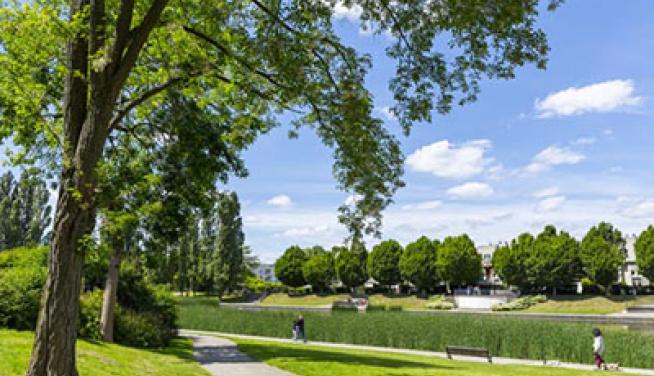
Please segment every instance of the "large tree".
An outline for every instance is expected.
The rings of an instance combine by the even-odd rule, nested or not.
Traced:
[[[583,238],[581,244],[581,259],[584,271],[587,277],[605,291],[606,295],[610,294],[610,286],[617,281],[619,277],[619,271],[625,260],[625,241],[619,230],[615,229],[612,225],[602,221],[600,224],[591,228]]]
[[[431,240],[424,235],[414,242],[407,245],[400,259],[399,265],[402,277],[413,284],[419,292],[427,292],[435,288],[440,279],[436,268],[436,264],[439,242]]]
[[[127,132],[139,137],[157,134],[151,123],[141,120],[162,104],[162,93],[171,88],[184,88],[184,95],[195,98],[230,127],[229,140],[246,145],[276,124],[273,115],[281,111],[298,112],[293,126],[311,125],[326,144],[335,149],[335,174],[340,187],[363,196],[351,207],[341,207],[341,220],[357,237],[363,232],[375,232],[381,220],[381,210],[390,203],[392,194],[401,186],[402,158],[396,141],[372,115],[372,97],[363,85],[371,60],[343,44],[333,30],[331,19],[337,6],[360,7],[362,23],[379,33],[387,32],[394,38],[386,53],[397,62],[396,74],[389,85],[396,102],[392,110],[407,133],[414,121],[430,121],[433,110],[446,114],[454,103],[464,104],[477,98],[482,77],[513,78],[517,67],[531,62],[543,69],[548,48],[544,33],[536,25],[540,1],[502,0],[475,2],[398,1],[394,2],[301,0],[277,1],[169,0],[36,0],[4,2],[0,15],[0,138],[9,136],[22,149],[14,157],[14,162],[27,163],[39,159],[51,161],[60,172],[59,196],[54,224],[48,277],[28,375],[74,375],[76,329],[83,250],[81,240],[93,231],[96,211],[96,168],[110,133]],[[561,0],[550,0],[551,8]],[[125,123],[130,118],[140,121]]]
[[[446,283],[449,291],[451,286],[460,286],[468,284],[476,284],[479,280],[482,274],[482,263],[481,256],[476,250],[474,243],[467,234],[445,238],[441,246],[438,251],[436,267],[441,277]]]
[[[303,275],[306,282],[311,285],[314,292],[325,292],[330,286],[336,275],[334,263],[334,258],[332,254],[326,252],[324,253],[317,253],[310,255],[303,265],[302,270]]]
[[[640,274],[649,279],[650,283],[654,282],[654,226],[650,226],[640,234],[635,244],[635,250],[638,269]]]
[[[524,233],[512,240],[510,245],[504,245],[500,247],[494,252],[492,260],[493,268],[504,284],[510,286],[515,286],[523,290],[531,287],[531,281],[527,261],[533,251],[534,237],[528,233]]]
[[[386,240],[375,246],[367,259],[367,268],[370,276],[380,284],[385,286],[389,286],[401,283],[402,281],[399,264],[403,249],[401,245],[396,240]]]
[[[303,267],[308,258],[306,252],[298,246],[290,246],[281,257],[276,260],[275,265],[275,275],[279,281],[288,286],[293,287],[300,287],[306,285],[306,280],[303,273]]]
[[[550,288],[555,296],[558,289],[571,285],[583,275],[579,242],[566,232],[557,230],[554,226],[548,225],[544,229],[535,239],[533,247],[533,251],[527,261],[530,275],[534,286]]]
[[[225,291],[236,288],[242,274],[244,257],[243,252],[244,238],[244,234],[242,230],[242,221],[240,213],[240,206],[236,192],[226,192],[220,194],[218,202],[218,212],[219,222],[216,249],[216,256],[212,264],[214,271],[214,281],[219,297],[222,297]]]
[[[351,290],[362,285],[367,281],[368,277],[366,269],[367,254],[361,254],[346,248],[339,252],[336,258],[336,268],[337,276],[344,286],[348,287]]]

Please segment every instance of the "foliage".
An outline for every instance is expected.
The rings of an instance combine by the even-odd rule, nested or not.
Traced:
[[[27,245],[33,246],[45,243],[48,237],[45,232],[51,222],[51,208],[48,204],[50,195],[45,182],[39,177],[25,170],[21,174],[20,180],[15,181],[13,175],[10,171],[0,177],[0,251]]]
[[[469,284],[475,284],[479,279],[482,272],[481,256],[477,252],[473,242],[466,234],[458,236],[445,238],[442,245],[438,250],[438,254],[436,263],[438,272],[443,280],[449,283],[450,286],[457,286]]]
[[[370,277],[371,277],[380,284],[386,286],[401,283],[401,275],[399,265],[400,258],[402,254],[403,250],[400,244],[394,240],[386,240],[375,246],[369,256],[367,262],[367,266]]]
[[[41,295],[46,276],[46,267],[47,251],[46,247],[30,248],[25,247],[6,251],[0,253],[0,327],[5,327],[24,330],[29,329],[34,329],[36,322]]]
[[[103,290],[98,289],[83,294],[80,299],[80,313],[78,325],[78,337],[96,341],[102,341],[101,324],[101,311],[103,303]],[[118,305],[116,308],[115,316],[118,317],[122,314]]]
[[[437,243],[423,236],[414,242],[407,245],[403,252],[399,263],[401,274],[404,280],[411,282],[419,291],[428,291],[434,288],[439,280],[438,273],[436,269],[437,251]]]
[[[523,233],[517,239],[513,239],[510,245],[505,245],[500,247],[494,252],[492,260],[493,268],[504,284],[511,286],[516,286],[522,289],[530,288],[531,282],[527,262],[533,250],[534,238],[530,233]]]
[[[310,256],[303,265],[302,270],[303,276],[306,283],[311,285],[314,291],[323,291],[327,290],[333,281],[336,275],[334,263],[334,259],[331,253],[318,253]]]
[[[547,297],[544,295],[536,295],[534,296],[527,296],[518,298],[511,301],[507,303],[502,303],[494,305],[491,307],[493,311],[504,311],[523,310],[528,308],[536,304],[543,303],[547,302]]]
[[[367,256],[365,253],[361,254],[350,250],[345,249],[338,253],[336,260],[336,268],[338,279],[348,288],[353,289],[364,284],[368,278],[366,271]]]
[[[650,226],[640,234],[635,244],[635,249],[638,269],[639,267],[639,273],[654,282],[654,226]]]
[[[284,253],[275,263],[275,274],[278,280],[284,284],[291,287],[300,287],[306,284],[302,268],[307,259],[307,256],[304,250],[297,246],[290,246]]]
[[[544,229],[535,239],[532,252],[527,262],[533,286],[552,288],[556,293],[556,289],[572,284],[582,276],[582,268],[578,241],[571,236],[566,232],[562,231],[558,232],[554,226],[548,225]]]
[[[235,192],[221,193],[218,202],[218,215],[219,221],[215,255],[212,261],[214,283],[220,297],[227,290],[235,289],[242,275],[244,260],[243,254],[244,236],[238,198]]]
[[[495,356],[529,359],[542,359],[591,364],[592,324],[586,324],[522,318],[459,313],[412,314],[405,312],[372,312],[361,314],[303,312],[308,335],[310,340],[438,351],[444,351],[446,345],[455,345],[487,348]],[[285,338],[289,338],[288,324],[297,314],[291,311],[252,311],[210,307],[205,305],[183,305],[180,311],[180,324],[183,328]],[[606,358],[628,367],[654,368],[654,336],[620,327],[601,327],[607,344]]]
[[[450,310],[454,308],[455,308],[455,304],[451,301],[447,300],[441,295],[438,296],[430,299],[430,302],[426,304],[426,308],[436,310]]]
[[[608,294],[610,293],[610,286],[619,279],[619,269],[623,264],[625,260],[624,252],[623,254],[617,246],[613,245],[602,238],[589,232],[584,238],[581,244],[581,259],[586,276],[594,283],[598,285]]]

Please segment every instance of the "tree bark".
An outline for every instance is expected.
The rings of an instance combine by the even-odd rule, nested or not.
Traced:
[[[119,270],[123,252],[124,244],[120,239],[113,239],[112,244],[113,252],[109,264],[106,278],[101,316],[101,329],[102,337],[105,342],[113,342],[113,335],[115,311],[116,299],[118,286]]]

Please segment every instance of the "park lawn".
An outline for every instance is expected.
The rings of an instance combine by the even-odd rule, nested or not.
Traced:
[[[518,312],[537,313],[583,314],[605,314],[620,313],[630,306],[641,304],[654,304],[654,295],[646,296],[615,296],[611,297],[595,296],[571,296],[549,297],[547,302],[537,304],[525,310]]]
[[[97,376],[126,376],[159,375],[189,376],[208,375],[193,358],[191,339],[175,339],[168,348],[160,349],[139,349],[110,344],[95,343],[82,340],[78,340],[77,355],[77,367],[80,375]],[[0,329],[0,376],[24,376],[28,364],[34,333]]]
[[[261,301],[260,305],[277,306],[309,306],[313,307],[322,306],[330,306],[333,302],[337,301],[348,300],[349,295],[345,294],[325,295],[319,295],[311,294],[313,295],[290,296],[285,293],[275,293],[269,295]]]
[[[379,294],[369,295],[369,304],[373,305],[395,307],[400,306],[404,309],[427,309],[426,305],[431,301],[430,299],[417,297],[416,295],[399,295]]]
[[[525,376],[540,376],[544,375],[559,376],[571,376],[594,375],[594,372],[579,371],[553,368],[501,365],[492,365],[485,363],[454,361],[436,357],[385,353],[381,352],[331,348],[299,344],[278,343],[266,341],[230,338],[237,343],[240,350],[261,361],[270,365],[293,373],[299,376],[335,376],[346,375],[369,376],[510,376],[518,375]]]

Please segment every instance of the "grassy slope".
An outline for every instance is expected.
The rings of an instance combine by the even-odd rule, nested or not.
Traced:
[[[335,301],[348,299],[348,295],[344,294],[332,295],[314,295],[294,296],[290,296],[284,293],[276,293],[268,296],[261,302],[262,305],[285,306],[315,306],[330,305]]]
[[[623,311],[629,306],[640,304],[654,304],[654,296],[639,296],[638,297],[628,296],[602,297],[596,296],[592,297],[584,296],[565,296],[554,298],[550,297],[548,301],[531,307],[526,310],[519,312],[546,313],[587,314],[605,314],[618,313]]]
[[[78,341],[78,370],[81,376],[88,375],[98,376],[109,375],[116,376],[167,375],[182,376],[209,375],[194,360],[192,356],[192,345],[190,340],[182,339],[173,341],[170,347],[159,350],[150,350],[130,348],[111,344],[97,344],[85,341]],[[33,337],[32,332],[22,332],[0,329],[0,376],[24,375],[28,363]]]
[[[348,299],[349,295],[345,294],[318,296],[319,295],[289,296],[283,292],[269,295],[260,303],[264,305],[291,306],[314,306],[329,305],[335,301]],[[369,302],[374,305],[393,306],[401,306],[405,309],[424,309],[429,300],[416,297],[415,295],[409,296],[395,296],[383,294],[375,294],[369,296]]]
[[[463,362],[431,357],[338,349],[292,344],[283,344],[271,342],[235,339],[240,349],[259,360],[271,365],[294,373],[299,376],[329,376],[346,375],[369,376],[465,376],[511,376],[515,375],[530,376],[550,375],[555,376],[572,376],[591,375],[595,373],[560,369],[522,366],[492,365],[481,363]]]

